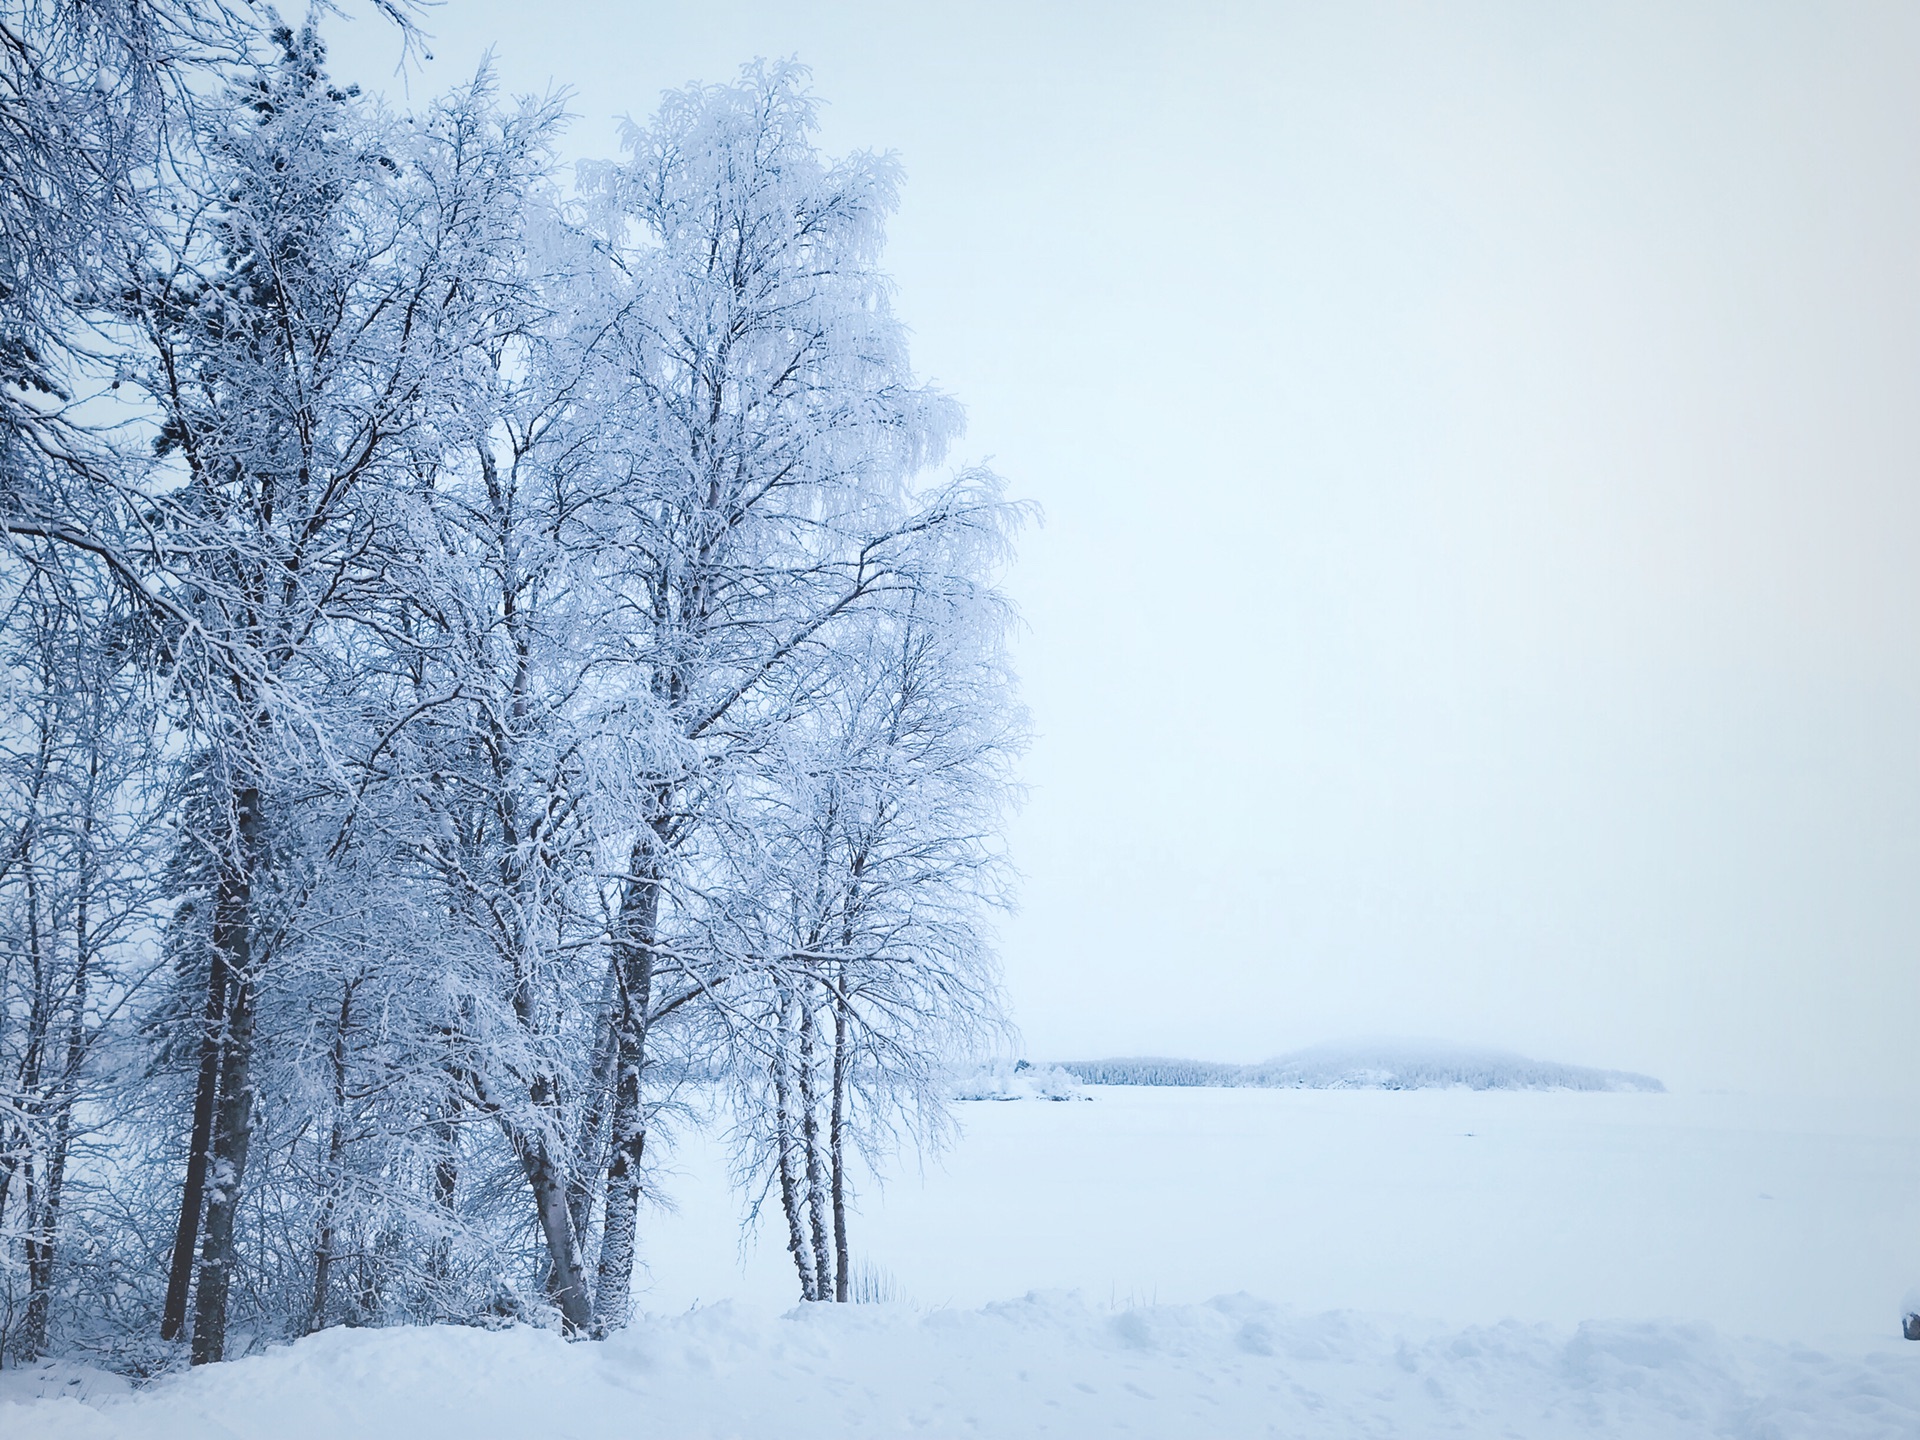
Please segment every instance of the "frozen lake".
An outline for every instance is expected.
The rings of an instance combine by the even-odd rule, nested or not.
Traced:
[[[1473,1324],[1507,1317],[1569,1325],[1592,1318],[1708,1320],[1723,1332],[1854,1348],[1894,1339],[1899,1301],[1920,1279],[1920,1104],[1711,1095],[1526,1092],[1094,1088],[1087,1103],[971,1103],[959,1107],[965,1133],[949,1153],[864,1195],[852,1244],[896,1279],[901,1297],[921,1306],[973,1306],[1039,1289],[1077,1289],[1095,1303],[1187,1303],[1241,1291],[1300,1310],[1348,1308]],[[718,1153],[696,1143],[681,1147],[669,1185],[680,1209],[647,1222],[648,1309],[661,1314],[730,1296],[777,1305],[796,1298],[791,1267],[772,1224],[741,1249],[734,1226],[741,1202],[727,1190]]]
[[[1920,1432],[1920,1348],[1896,1337],[1897,1304],[1920,1275],[1920,1132],[1914,1106],[1631,1094],[1103,1089],[1087,1102],[967,1104],[965,1136],[941,1164],[868,1197],[855,1242],[896,1277],[905,1305],[795,1306],[792,1274],[772,1232],[741,1251],[719,1154],[683,1150],[679,1213],[649,1225],[650,1313],[603,1345],[574,1344],[535,1328],[335,1329],[233,1364],[207,1367],[132,1394],[123,1380],[55,1363],[0,1377],[0,1432],[64,1440],[335,1440],[449,1440],[652,1433],[695,1439],[879,1440],[896,1435],[1054,1437],[1474,1436],[1904,1440]]]

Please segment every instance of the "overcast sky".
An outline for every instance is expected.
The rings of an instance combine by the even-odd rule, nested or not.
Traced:
[[[1056,1059],[1146,1051],[1244,1060],[1351,1035],[1426,1035],[1653,1072],[1684,1088],[1913,1090],[1920,1020],[1920,8],[1909,4],[1328,5],[487,3],[453,0],[427,18],[436,57],[406,82],[417,99],[470,75],[489,44],[509,89],[573,92],[572,155],[612,154],[617,115],[646,116],[665,87],[730,78],[746,59],[798,55],[825,101],[824,146],[898,151],[909,178],[888,254],[920,370],[968,406],[964,460],[987,459],[1047,513],[1008,579],[1026,618],[1019,663],[1036,730],[1015,841],[1025,905],[1002,930],[1006,975],[1028,1053]],[[399,97],[391,33],[366,18],[333,27],[337,72]]]

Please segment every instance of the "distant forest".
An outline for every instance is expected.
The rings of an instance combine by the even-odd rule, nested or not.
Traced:
[[[1060,1062],[1060,1067],[1087,1084],[1186,1087],[1194,1086],[1392,1090],[1464,1088],[1478,1090],[1666,1091],[1660,1080],[1641,1074],[1535,1060],[1500,1052],[1384,1046],[1375,1048],[1316,1048],[1249,1065],[1162,1057],[1136,1057]]]

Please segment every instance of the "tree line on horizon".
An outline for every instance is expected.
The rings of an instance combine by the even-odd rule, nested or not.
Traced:
[[[1426,1089],[1620,1091],[1665,1092],[1659,1079],[1634,1072],[1536,1060],[1506,1052],[1411,1042],[1388,1042],[1318,1046],[1252,1064],[1149,1056],[1058,1062],[1056,1068],[1087,1084],[1112,1086],[1403,1090]]]
[[[1000,836],[1023,726],[1005,650],[1011,612],[996,582],[1023,514],[987,470],[939,468],[962,429],[958,405],[914,376],[879,255],[900,179],[887,156],[822,157],[804,70],[755,64],[731,84],[683,89],[563,185],[556,101],[504,101],[487,76],[404,114],[328,77],[320,32],[239,0],[4,0],[0,52],[0,972],[0,1362],[80,1349],[146,1371],[341,1324],[541,1321],[584,1338],[627,1322],[644,1210],[662,1148],[684,1126],[722,1128],[751,1211],[779,1226],[803,1300],[850,1299],[852,1166],[943,1131],[946,1065],[1006,1028],[987,924],[1009,896]]]

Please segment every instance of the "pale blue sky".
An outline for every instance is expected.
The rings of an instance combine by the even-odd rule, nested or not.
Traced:
[[[1052,1057],[1147,1051],[1249,1059],[1353,1033],[1419,1033],[1646,1071],[1691,1088],[1907,1089],[1920,1017],[1920,103],[1920,10],[1908,5],[1581,5],[511,4],[453,0],[429,16],[437,58],[408,82],[421,95],[468,75],[488,43],[510,88],[573,90],[572,154],[610,154],[616,114],[645,115],[668,85],[729,78],[750,57],[796,55],[814,68],[828,147],[898,150],[909,179],[888,255],[921,368],[969,407],[964,459],[988,458],[1049,515],[1008,580],[1027,617],[1020,663],[1037,730],[1015,841],[1026,905],[1003,931],[1007,978],[1030,1053]],[[391,36],[367,20],[333,27],[341,75],[393,90]]]

